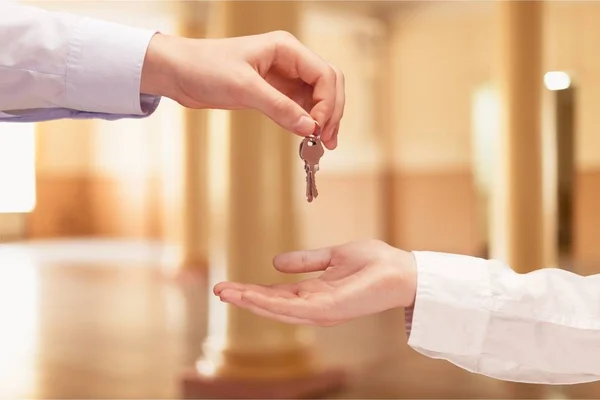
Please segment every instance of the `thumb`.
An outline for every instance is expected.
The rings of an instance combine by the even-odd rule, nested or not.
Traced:
[[[251,87],[252,93],[249,94],[250,102],[249,106],[260,111],[286,130],[293,132],[301,136],[307,136],[313,134],[316,128],[316,123],[306,111],[299,105],[291,99],[279,91],[257,74],[255,82]]]
[[[311,250],[297,251],[280,254],[274,258],[273,263],[274,266],[278,271],[286,273],[305,273],[325,270],[330,265],[332,256],[331,248],[321,248],[323,249]]]

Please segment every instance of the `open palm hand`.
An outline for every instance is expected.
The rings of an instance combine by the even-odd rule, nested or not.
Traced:
[[[323,271],[321,275],[315,278],[309,278],[296,283],[268,285],[257,285],[232,282],[223,282],[216,285],[213,292],[223,301],[249,310],[259,315],[289,323],[326,326],[333,326],[359,317],[384,311],[393,308],[411,305],[414,299],[416,283],[416,270],[412,254],[395,248],[377,240],[351,242],[343,245],[307,251],[299,251],[282,254],[276,257],[273,262],[276,269],[285,273],[303,273]]]

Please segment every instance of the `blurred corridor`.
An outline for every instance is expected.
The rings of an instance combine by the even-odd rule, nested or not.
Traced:
[[[160,264],[151,262],[170,250],[157,244],[145,244],[133,241],[78,241],[4,245],[0,251],[4,266],[2,270],[1,311],[6,323],[1,335],[2,353],[0,397],[8,398],[179,398],[179,378],[185,367],[192,366],[201,350],[202,340],[207,328],[205,319],[208,293],[198,285],[178,285],[162,277]],[[324,365],[344,365],[357,374],[350,387],[336,394],[336,398],[393,398],[398,396],[447,395],[459,398],[487,396],[496,397],[502,392],[502,386],[483,378],[471,376],[448,365],[419,357],[404,345],[403,318],[399,310],[330,329],[320,329],[317,333],[317,353],[323,355]],[[439,374],[440,381],[434,385],[419,378],[420,370]],[[456,379],[463,383],[457,388]]]
[[[0,125],[0,317],[4,323],[0,335],[0,398],[195,398],[212,383],[203,381],[200,389],[190,389],[194,374],[267,386],[278,380],[312,373],[330,398],[599,398],[600,386],[593,384],[559,388],[537,388],[494,381],[424,357],[407,347],[402,309],[324,330],[278,324],[223,305],[209,293],[213,284],[225,278],[265,284],[285,279],[271,268],[271,256],[287,250],[329,246],[356,239],[377,238],[407,250],[431,250],[503,259],[519,272],[558,266],[586,275],[600,272],[600,115],[600,52],[600,1],[538,2],[527,8],[508,1],[269,2],[135,1],[43,1],[25,3],[192,37],[234,36],[286,29],[345,73],[347,100],[337,150],[324,154],[318,176],[319,198],[309,205],[304,199],[304,167],[298,156],[299,140],[255,112],[188,111],[166,98],[151,118],[111,122],[90,120]],[[345,384],[339,382],[337,372],[349,374]]]

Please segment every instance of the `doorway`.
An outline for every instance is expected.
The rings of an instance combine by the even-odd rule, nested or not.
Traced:
[[[559,260],[571,260],[573,255],[573,228],[574,224],[573,211],[575,155],[575,115],[576,107],[575,98],[576,90],[571,86],[565,89],[554,91],[554,107],[557,155],[556,161],[557,165],[557,238]]]
[[[573,257],[574,230],[575,126],[576,100],[576,88],[570,85],[570,77],[568,85],[561,81],[555,82],[545,79],[551,100],[551,126],[549,131],[554,136],[551,140],[552,146],[546,150],[554,152],[550,157],[553,161],[552,174],[557,183],[553,185],[553,202],[556,212],[554,217],[552,245],[557,250],[551,252],[558,256],[559,265],[568,266]],[[496,178],[497,149],[500,135],[500,104],[497,91],[489,84],[485,84],[475,90],[472,105],[472,157],[475,188],[477,193],[478,217],[481,242],[479,257],[490,258],[490,243],[492,231],[501,231],[503,226],[492,226],[489,212]],[[503,254],[502,234],[495,238],[496,253]]]

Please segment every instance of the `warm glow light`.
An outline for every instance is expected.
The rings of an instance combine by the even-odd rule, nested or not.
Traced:
[[[570,87],[571,81],[570,77],[567,73],[560,71],[552,71],[546,73],[544,77],[544,82],[547,89],[554,91],[566,89]]]
[[[28,123],[3,123],[0,127],[0,213],[19,213],[30,212],[34,209],[36,200],[35,183],[35,125]]]
[[[38,276],[32,252],[26,247],[9,245],[0,245],[0,316],[3,322],[0,331],[0,373],[3,378],[2,383],[2,389],[3,393],[19,394],[23,395],[31,390],[38,380],[37,374],[38,348],[38,326],[41,308],[38,297],[39,289]]]

